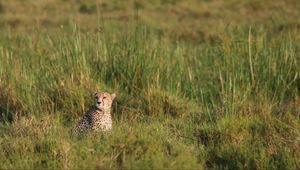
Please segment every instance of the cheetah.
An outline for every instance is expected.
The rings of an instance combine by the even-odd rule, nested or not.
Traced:
[[[111,108],[114,98],[115,100],[116,94],[114,93],[111,94],[107,92],[95,92],[94,95],[94,105],[87,111],[83,117],[77,124],[73,129],[73,134],[77,134],[89,131],[87,130],[92,130],[98,132],[103,132],[112,129],[112,128]]]

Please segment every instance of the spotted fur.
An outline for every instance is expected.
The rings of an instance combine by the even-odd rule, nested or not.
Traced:
[[[77,124],[73,130],[73,132],[77,134],[80,133],[86,132],[90,130],[101,132],[109,130],[112,128],[111,108],[113,101],[115,97],[115,93],[111,94],[106,92],[96,92],[94,95],[94,105],[87,111],[83,117]]]

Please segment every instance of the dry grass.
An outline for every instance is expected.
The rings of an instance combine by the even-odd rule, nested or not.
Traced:
[[[3,34],[0,35],[0,109],[0,168],[9,169],[56,168],[72,169],[90,168],[139,169],[143,168],[160,169],[227,169],[299,169],[300,165],[300,112],[299,101],[300,91],[299,64],[300,17],[299,4],[296,0],[280,1],[234,0],[226,1],[218,0],[204,1],[187,0],[122,1],[44,0],[12,1],[0,1],[0,28]],[[69,131],[92,102],[91,94],[96,90],[114,91],[118,95],[113,109],[114,127],[112,133],[100,134],[90,133],[84,136],[76,137],[70,135]]]

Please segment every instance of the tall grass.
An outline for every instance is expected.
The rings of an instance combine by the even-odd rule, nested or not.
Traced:
[[[269,169],[296,169],[300,167],[300,144],[299,89],[300,85],[299,30],[288,30],[281,34],[268,33],[265,28],[232,28],[222,34],[217,35],[213,40],[197,44],[178,41],[174,43],[161,38],[157,31],[142,24],[136,24],[119,31],[107,25],[104,32],[87,32],[77,26],[62,28],[54,34],[48,33],[36,33],[32,36],[17,35],[8,29],[0,37],[0,111],[1,115],[0,142],[0,168],[171,168],[188,169],[192,168]],[[91,93],[96,90],[114,91],[118,94],[114,107],[114,128],[111,133],[100,135],[91,133],[81,138],[70,136],[69,130],[92,103]]]

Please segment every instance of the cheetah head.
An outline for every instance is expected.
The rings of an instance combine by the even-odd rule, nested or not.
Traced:
[[[94,95],[94,99],[96,108],[98,108],[100,110],[107,110],[111,108],[112,104],[113,101],[116,96],[116,94],[114,93],[111,94],[107,92],[95,92]]]

